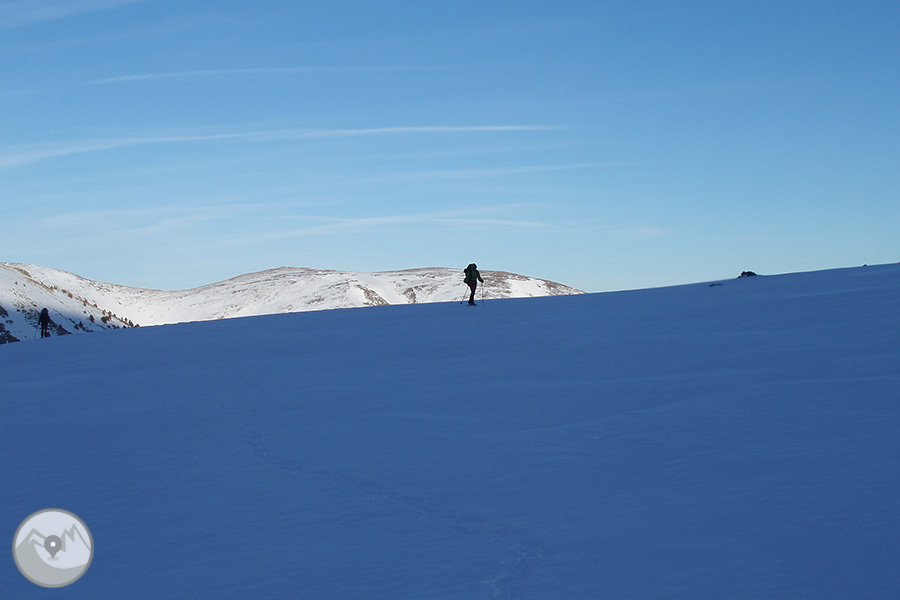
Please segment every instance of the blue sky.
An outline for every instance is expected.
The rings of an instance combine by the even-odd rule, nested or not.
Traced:
[[[290,1],[0,0],[0,260],[37,263],[105,281],[166,289],[190,287],[281,265],[368,271],[469,264],[551,279],[590,291],[656,286],[737,276],[742,270],[774,273],[897,261],[900,208],[900,2],[531,2]]]

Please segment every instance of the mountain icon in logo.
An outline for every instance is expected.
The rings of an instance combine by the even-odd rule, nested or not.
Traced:
[[[22,574],[33,583],[45,587],[62,587],[73,583],[87,571],[93,557],[93,540],[89,530],[82,520],[72,513],[59,509],[46,509],[33,514],[22,522],[16,532],[13,543],[13,552],[16,565]]]

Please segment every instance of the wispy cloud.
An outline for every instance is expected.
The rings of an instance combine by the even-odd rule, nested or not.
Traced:
[[[372,65],[370,66],[353,66],[331,67],[320,66],[298,67],[270,67],[211,69],[122,75],[97,79],[88,83],[96,85],[122,83],[135,83],[153,81],[202,79],[231,77],[236,76],[305,75],[357,73],[383,73],[429,71],[445,70],[452,67],[434,66],[390,65]]]
[[[367,128],[330,129],[307,129],[285,130],[278,132],[272,132],[272,137],[307,139],[337,137],[351,137],[389,135],[421,134],[464,133],[486,133],[540,131],[554,129],[554,126],[546,125],[477,125],[473,126],[410,126]]]
[[[419,213],[356,218],[312,216],[292,216],[281,220],[306,222],[305,226],[241,237],[235,237],[211,243],[229,247],[265,243],[286,239],[312,236],[357,234],[397,226],[416,225],[420,226],[428,225],[469,227],[475,225],[489,225],[495,227],[538,229],[556,229],[556,225],[544,222],[506,218],[490,218],[483,216],[488,212],[508,212],[509,206],[483,208],[465,212],[458,211],[452,212],[447,211],[428,213]]]
[[[220,227],[227,228],[229,223],[245,222],[260,211],[260,205],[235,203],[193,204],[178,203],[145,206],[73,211],[48,214],[39,220],[41,230],[54,232],[54,237],[69,239],[91,238],[130,244],[142,240],[175,239],[186,234],[192,237],[198,236],[200,231]]]
[[[42,228],[53,231],[82,232],[94,239],[101,238],[118,242],[157,239],[161,236],[179,236],[188,231],[205,248],[233,248],[307,237],[359,235],[399,227],[446,227],[463,229],[483,225],[499,228],[542,230],[559,229],[559,225],[538,221],[513,218],[511,214],[531,205],[511,204],[471,208],[462,210],[361,217],[285,214],[269,215],[270,210],[279,208],[271,205],[261,213],[259,204],[236,204],[197,205],[170,204],[147,207],[128,207],[68,212],[45,217],[39,222]],[[197,229],[215,222],[226,228],[237,220],[242,223],[241,230],[248,231],[243,235],[200,234]],[[277,230],[271,230],[270,223],[274,220],[282,226]],[[493,217],[500,214],[505,217]]]
[[[0,168],[9,168],[49,159],[79,154],[112,150],[151,144],[180,143],[234,139],[252,137],[261,134],[245,133],[239,134],[224,134],[189,136],[171,136],[149,137],[119,138],[95,140],[88,140],[50,144],[35,144],[0,150]]]
[[[194,135],[178,135],[118,138],[20,146],[12,148],[0,149],[0,168],[10,168],[49,159],[79,154],[113,150],[145,145],[164,144],[178,144],[246,139],[269,140],[302,140],[326,138],[390,135],[413,135],[457,133],[486,133],[538,131],[553,128],[546,125],[478,125],[474,126],[414,126],[338,129],[302,129],[298,128]]]
[[[605,161],[601,162],[593,162],[562,164],[542,164],[481,168],[428,170],[416,171],[394,174],[388,174],[374,178],[380,181],[405,180],[414,180],[419,179],[428,180],[441,179],[458,180],[503,177],[542,173],[578,170],[602,169],[637,166],[644,164],[624,161]]]
[[[145,0],[20,0],[0,3],[0,29],[11,29],[40,23],[68,18],[87,13],[113,9],[126,5],[133,4]]]
[[[636,226],[631,228],[620,230],[620,234],[630,237],[637,237],[641,238],[665,236],[671,234],[673,230],[651,225],[645,225],[643,226]]]

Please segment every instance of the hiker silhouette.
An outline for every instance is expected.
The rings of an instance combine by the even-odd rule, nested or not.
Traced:
[[[49,327],[50,319],[49,312],[47,308],[43,308],[40,314],[39,321],[41,332],[41,338],[50,337]]]
[[[484,282],[479,272],[475,263],[470,263],[465,270],[465,283],[469,286],[471,293],[468,302],[469,305],[475,305],[475,296],[478,282]]]

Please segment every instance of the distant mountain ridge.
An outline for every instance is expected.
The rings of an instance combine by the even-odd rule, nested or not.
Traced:
[[[291,312],[397,304],[427,303],[461,300],[467,293],[462,270],[438,267],[371,273],[283,267],[242,275],[223,281],[187,290],[169,291],[145,289],[95,281],[53,268],[17,263],[0,263],[0,343],[36,338],[38,314],[43,306],[50,309],[52,336],[141,325],[150,325]],[[580,294],[580,290],[554,282],[502,271],[481,271],[486,284],[479,291],[479,300],[485,292],[487,298],[533,297]]]

